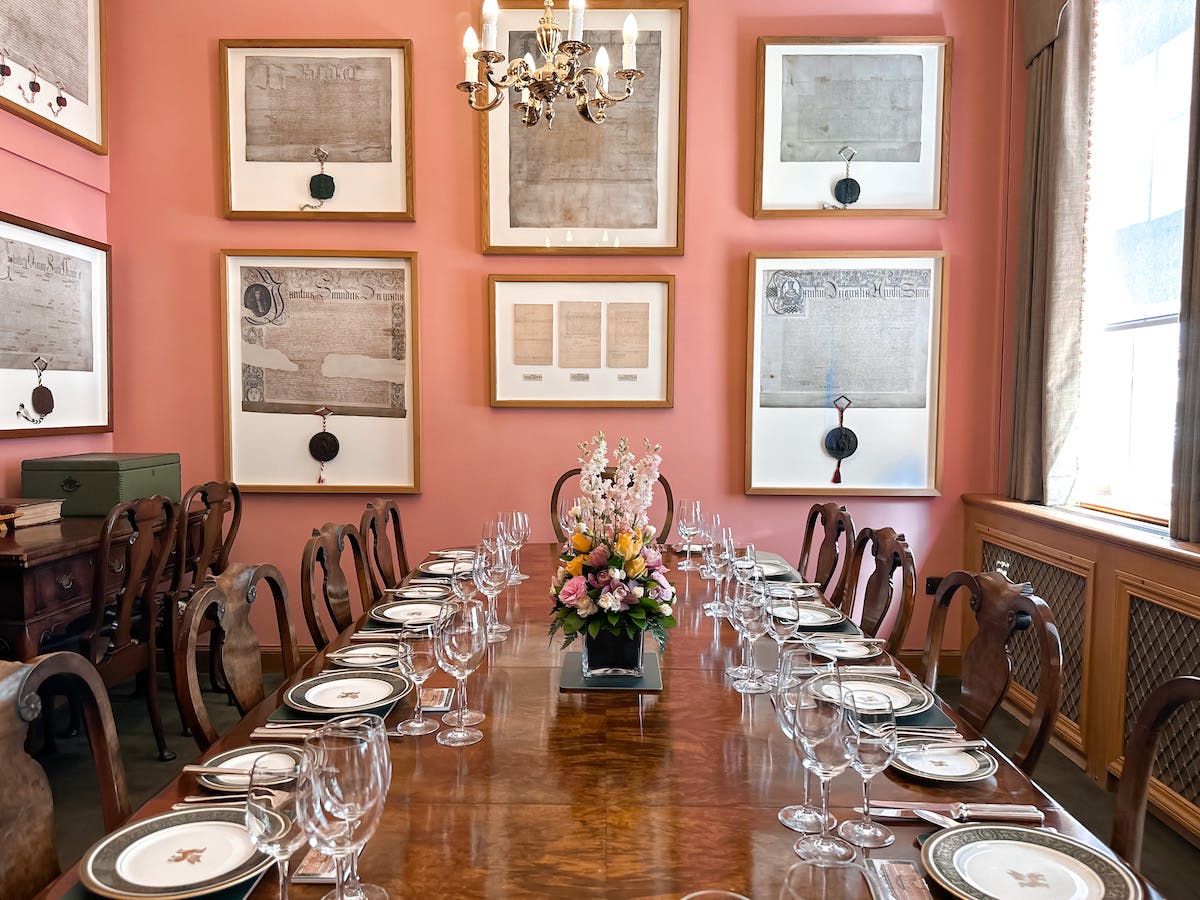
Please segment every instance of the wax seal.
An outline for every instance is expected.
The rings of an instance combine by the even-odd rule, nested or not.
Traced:
[[[327,463],[336,458],[340,450],[340,442],[335,435],[327,431],[322,431],[313,435],[309,442],[309,454],[320,463]]]

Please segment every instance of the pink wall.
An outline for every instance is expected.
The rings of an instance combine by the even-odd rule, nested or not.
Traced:
[[[748,253],[803,249],[946,249],[951,273],[944,497],[931,500],[857,501],[850,504],[857,523],[892,525],[908,533],[922,575],[944,573],[962,562],[961,493],[995,489],[1008,140],[1007,116],[1011,25],[1009,4],[968,0],[695,0],[691,3],[686,257],[680,258],[569,259],[484,257],[479,254],[478,117],[452,88],[460,76],[459,38],[468,20],[467,0],[449,4],[306,0],[213,1],[205,4],[109,4],[112,196],[109,215],[116,297],[116,450],[181,450],[185,483],[219,476],[222,468],[218,262],[220,248],[410,249],[421,255],[423,494],[401,499],[411,551],[472,540],[482,519],[500,507],[532,511],[538,540],[550,538],[546,501],[554,478],[574,461],[574,444],[596,429],[660,440],[676,495],[699,496],[720,509],[745,537],[794,556],[808,499],[743,496],[745,320]],[[756,37],[770,35],[951,34],[956,40],[952,99],[950,215],[942,221],[756,221],[751,218]],[[418,220],[415,224],[230,222],[219,217],[220,159],[217,39],[412,37],[416,70],[415,124]],[[673,273],[677,275],[676,404],[672,410],[620,411],[494,410],[488,406],[486,276],[490,273]],[[358,521],[362,497],[249,496],[238,557],[277,563],[294,579],[303,542],[313,526],[330,519]],[[88,207],[91,189],[60,187],[59,206]],[[28,196],[25,214],[45,212]],[[0,175],[15,164],[0,157]]]
[[[7,112],[0,112],[0,211],[97,240],[107,241],[106,207],[109,182],[109,160],[85,150]],[[112,434],[71,437],[0,440],[0,496],[20,496],[20,460],[28,458],[111,450],[113,441]],[[4,397],[0,415],[13,416],[17,401]],[[119,328],[119,316],[114,316]]]

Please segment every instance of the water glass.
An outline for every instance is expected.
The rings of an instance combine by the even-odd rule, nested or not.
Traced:
[[[766,597],[753,585],[739,585],[734,596],[731,619],[743,642],[743,663],[740,668],[745,674],[735,679],[733,686],[739,693],[750,694],[766,693],[772,690],[762,671],[757,667],[754,652],[755,642],[767,632],[767,610]]]
[[[257,759],[250,770],[246,799],[245,822],[252,843],[259,851],[276,859],[279,882],[279,900],[287,900],[289,877],[288,867],[291,856],[306,842],[307,836],[298,817],[297,802],[297,790],[300,773],[299,763],[292,761],[285,762],[275,756],[264,756]]]
[[[438,731],[437,742],[449,746],[465,746],[482,740],[482,732],[469,726],[470,721],[467,717],[466,696],[467,677],[480,666],[486,651],[487,641],[485,618],[482,605],[475,601],[450,603],[436,625],[433,640],[438,665],[458,681],[458,715],[452,719],[449,714],[443,718],[443,723],[454,726],[449,730]]]
[[[719,527],[703,551],[705,563],[716,583],[716,595],[713,600],[704,605],[705,614],[714,617],[721,617],[729,614],[724,595],[724,584],[729,576],[734,552],[732,529],[728,527]]]
[[[379,775],[379,783],[383,785],[380,803],[381,811],[391,779],[392,771],[387,729],[383,720],[379,715],[367,713],[351,713],[331,719],[323,728],[330,729],[339,729],[345,734],[352,734],[364,737],[370,742],[371,757]],[[373,832],[377,819],[366,822],[370,830],[364,835],[360,833],[364,822],[356,821],[352,827],[361,837],[349,859],[345,895],[350,900],[388,900],[388,894],[382,887],[360,882],[358,870],[358,862],[362,847]],[[322,900],[336,900],[336,894],[332,892]]]
[[[529,541],[531,534],[529,520],[526,513],[518,511],[507,511],[500,514],[500,521],[503,527],[507,544],[512,550],[513,556],[509,584],[518,584],[529,576],[520,572],[520,552],[523,546]]]
[[[413,717],[402,722],[397,727],[397,734],[417,736],[431,733],[439,729],[439,725],[435,720],[424,718],[421,695],[422,686],[431,675],[436,667],[436,660],[434,654],[428,651],[412,651],[406,660],[408,674],[415,686],[415,712]]]
[[[767,632],[777,645],[777,663],[776,672],[767,675],[768,684],[777,685],[782,673],[786,642],[797,633],[799,622],[799,602],[795,597],[779,598],[767,594]]]
[[[850,865],[835,867],[828,867],[801,861],[794,864],[787,872],[779,896],[779,900],[812,900],[817,897],[823,900],[858,900],[865,897],[892,896],[889,891],[873,889],[872,885],[877,880],[862,865]]]
[[[780,665],[778,682],[773,697],[778,724],[802,763],[804,774],[804,796],[801,804],[789,805],[779,810],[777,817],[786,828],[802,833],[815,833],[836,824],[832,817],[823,816],[820,808],[812,804],[812,770],[803,764],[805,759],[802,747],[794,741],[793,730],[794,714],[801,688],[812,676],[834,672],[835,659],[815,653],[806,647],[785,651]]]
[[[896,716],[890,699],[881,695],[871,695],[869,703],[864,695],[848,694],[849,702],[847,713],[850,724],[846,734],[846,741],[852,767],[861,775],[863,784],[863,819],[845,820],[838,829],[839,835],[856,846],[867,848],[887,847],[895,841],[895,834],[889,828],[871,820],[870,787],[872,779],[889,765],[897,751]]]
[[[507,638],[510,627],[500,621],[497,612],[497,598],[508,584],[511,570],[509,550],[501,543],[491,549],[482,544],[477,547],[473,563],[473,575],[475,586],[487,598],[487,640],[491,643],[501,642]]]
[[[678,564],[677,569],[681,571],[691,571],[697,569],[698,565],[692,560],[693,541],[700,532],[703,520],[700,501],[691,499],[684,499],[677,509],[677,530],[685,546],[685,559]]]
[[[824,866],[846,865],[856,857],[856,851],[847,842],[830,835],[828,828],[830,782],[850,765],[850,755],[847,743],[849,724],[846,705],[851,695],[842,692],[837,669],[829,673],[810,679],[800,688],[793,717],[793,740],[803,750],[806,764],[820,779],[822,818],[827,824],[820,834],[803,837],[794,846],[795,851],[804,861]]]

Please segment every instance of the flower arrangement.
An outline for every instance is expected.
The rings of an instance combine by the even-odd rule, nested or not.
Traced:
[[[637,459],[624,438],[617,444],[614,467],[609,468],[608,447],[603,431],[579,446],[581,500],[569,513],[575,524],[566,541],[550,591],[554,606],[550,632],[551,638],[561,629],[566,647],[582,634],[594,639],[602,633],[640,642],[643,633],[649,631],[663,648],[667,642],[667,629],[677,625],[672,611],[676,593],[668,578],[661,551],[654,544],[655,530],[646,517],[661,464],[660,447],[645,441],[645,453]]]

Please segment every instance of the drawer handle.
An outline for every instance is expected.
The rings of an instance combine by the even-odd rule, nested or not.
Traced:
[[[73,586],[74,582],[71,574],[69,572],[61,575],[57,580],[59,585],[62,590],[68,590]]]
[[[110,562],[110,568],[112,572],[118,574],[124,571],[125,567],[125,562],[121,559],[115,559]]]
[[[81,487],[81,483],[72,476],[68,476],[60,482],[59,486],[65,493],[73,493]]]

